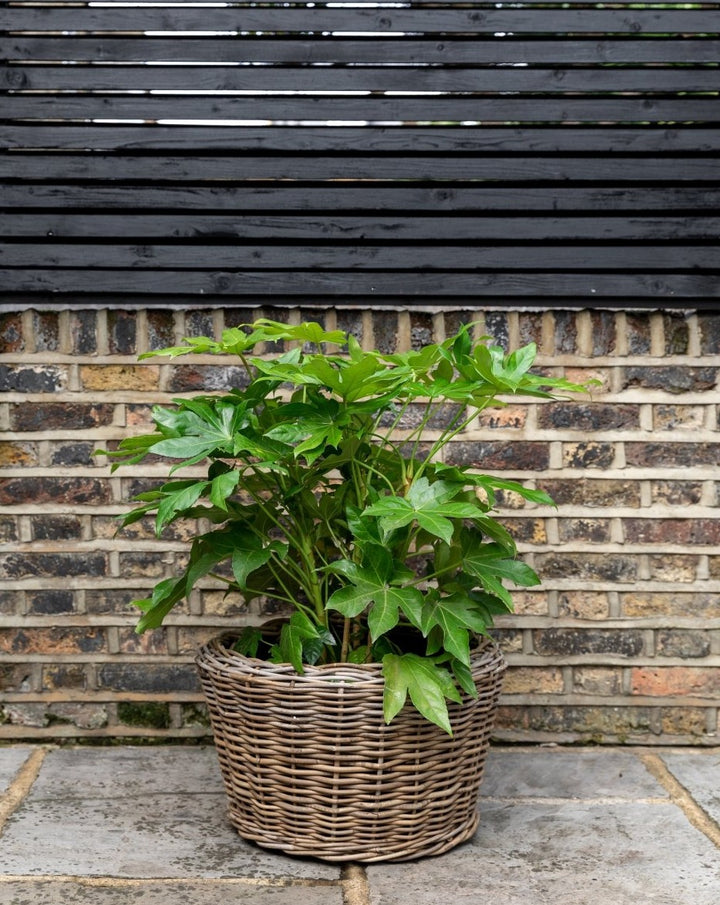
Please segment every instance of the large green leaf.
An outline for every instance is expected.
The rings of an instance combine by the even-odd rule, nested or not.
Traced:
[[[423,608],[422,621],[423,634],[427,636],[435,626],[442,632],[442,648],[467,666],[470,664],[470,633],[484,633],[487,628],[487,620],[468,595],[457,592],[447,596],[435,595],[429,596]]]
[[[168,483],[162,486],[160,490],[162,497],[157,507],[156,524],[156,534],[160,534],[163,528],[184,512],[194,506],[211,484],[205,481],[179,481]]]
[[[278,413],[283,420],[265,432],[265,437],[279,441],[293,447],[295,458],[304,455],[310,465],[324,452],[327,446],[338,448],[343,438],[343,429],[348,423],[348,415],[340,407],[336,400],[317,397],[311,403],[290,403],[279,408]]]
[[[503,547],[494,543],[480,543],[476,538],[468,538],[463,557],[463,565],[466,572],[474,577],[487,592],[501,599],[508,609],[512,609],[512,597],[502,583],[503,579],[508,580],[519,586],[530,587],[540,584],[540,579],[532,568],[520,560],[508,558]]]
[[[326,646],[333,646],[335,642],[333,635],[323,626],[319,626],[312,622],[306,614],[297,610],[282,627],[278,644],[274,645],[270,653],[271,661],[277,663],[290,663],[299,675],[304,673],[304,664],[314,664],[320,657]]]
[[[326,331],[320,324],[313,322],[304,322],[298,325],[287,324],[262,318],[255,321],[253,326],[258,329],[258,335],[267,340],[288,340],[319,345],[323,343],[329,343],[339,345],[344,345],[347,339],[346,334],[340,330]]]
[[[442,481],[431,482],[424,476],[417,479],[410,487],[404,497],[396,496],[384,496],[365,510],[365,514],[379,517],[381,527],[387,536],[393,531],[406,526],[415,521],[423,529],[433,536],[441,538],[446,543],[451,543],[455,528],[452,519],[478,519],[487,518],[479,502],[461,501],[454,502],[452,498],[462,491],[462,487]]]
[[[240,475],[236,469],[222,472],[213,478],[210,490],[210,499],[213,504],[226,511],[227,511],[227,498],[235,492],[239,481]]]
[[[287,545],[276,540],[264,546],[261,539],[249,528],[246,532],[234,535],[231,563],[234,578],[241,589],[246,589],[249,576],[267,563],[275,556],[282,559],[287,551]]]
[[[371,638],[375,640],[396,626],[402,614],[419,621],[423,602],[422,593],[416,588],[401,585],[412,579],[412,573],[403,566],[394,562],[391,553],[381,546],[366,547],[364,563],[360,565],[348,560],[341,560],[332,564],[330,570],[347,578],[351,583],[331,594],[326,606],[349,618],[353,618],[368,609],[368,622]]]
[[[452,736],[452,733],[446,699],[460,703],[462,699],[452,678],[446,670],[428,658],[409,653],[401,655],[391,653],[384,655],[382,670],[385,682],[384,689],[384,718],[387,724],[398,714],[405,704],[408,696],[420,714]]]

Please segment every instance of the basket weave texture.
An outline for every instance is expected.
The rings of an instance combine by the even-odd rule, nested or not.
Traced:
[[[336,861],[398,861],[442,853],[472,836],[478,823],[477,800],[505,666],[501,653],[493,642],[485,640],[472,656],[472,671],[479,697],[464,696],[463,705],[449,704],[453,738],[406,706],[388,727],[383,720],[383,681],[380,664],[334,664],[308,668],[299,676],[291,667],[245,657],[228,649],[227,639],[217,639],[201,647],[197,662],[211,717],[221,769],[229,799],[229,819],[243,838],[286,853]]]

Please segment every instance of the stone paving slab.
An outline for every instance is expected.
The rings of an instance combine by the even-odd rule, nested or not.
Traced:
[[[713,820],[720,824],[720,750],[710,752],[668,752],[662,754],[662,760],[673,775]],[[720,903],[720,889],[717,896]]]
[[[369,866],[367,871],[371,905],[436,905],[443,900],[456,905],[474,905],[485,900],[496,905],[699,905],[716,905],[720,899],[720,860],[717,850],[705,836],[690,827],[681,811],[669,803],[641,804],[635,802],[604,804],[588,802],[536,803],[529,799],[522,802],[486,801],[481,807],[481,823],[473,840],[443,856],[415,863]]]
[[[226,805],[212,749],[149,748],[60,749],[48,752],[39,776],[21,807],[9,819],[0,842],[2,869],[12,875],[74,875],[83,876],[200,878],[217,877],[338,879],[339,867],[312,860],[290,857],[263,849],[242,840],[226,819]]]
[[[81,754],[75,748],[63,748],[49,751],[45,759],[41,772],[33,786],[28,801],[63,798],[88,799],[96,798],[111,799],[158,794],[222,794],[224,790],[214,747],[204,745],[195,747],[163,746],[146,748],[129,746],[84,749]]]
[[[634,753],[614,750],[583,750],[553,747],[528,749],[491,749],[488,756],[485,773],[481,787],[481,798],[497,797],[508,798],[518,797],[587,799],[606,798],[636,799],[647,797],[667,797],[667,794],[648,772]]]
[[[0,747],[0,794],[4,793],[8,788],[16,773],[27,759],[33,749],[30,748],[18,747]]]
[[[0,905],[129,905],[225,905],[236,902],[246,905],[343,905],[342,889],[337,886],[270,886],[239,882],[231,884],[216,881],[212,885],[186,881],[175,883],[147,881],[142,884],[120,884],[111,882],[98,882],[91,884],[75,881],[47,880],[11,880],[3,882],[0,878]]]

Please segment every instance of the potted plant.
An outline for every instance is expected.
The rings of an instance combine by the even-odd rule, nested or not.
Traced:
[[[142,357],[196,353],[238,356],[247,378],[227,392],[177,399],[172,406],[154,408],[152,432],[125,438],[110,455],[114,468],[152,456],[171,462],[169,480],[139,495],[123,526],[153,515],[157,534],[179,519],[201,520],[184,571],[157,584],[148,599],[134,601],[142,612],[137,631],[153,630],[198,583],[211,578],[242,599],[270,598],[286,609],[287,616],[266,627],[248,625],[201,648],[198,659],[235,826],[244,837],[284,851],[336,860],[402,859],[443,851],[471,835],[477,823],[477,795],[505,663],[488,634],[494,615],[513,609],[508,583],[524,587],[538,584],[536,572],[516,557],[516,544],[493,513],[497,491],[516,493],[532,503],[551,504],[546,493],[442,461],[443,450],[485,410],[511,395],[541,398],[585,389],[562,378],[531,374],[536,349],[532,344],[507,355],[464,325],[455,336],[415,351],[389,354],[362,349],[354,337],[313,324],[289,325],[262,319],[246,327],[226,330],[219,342],[203,336]]]

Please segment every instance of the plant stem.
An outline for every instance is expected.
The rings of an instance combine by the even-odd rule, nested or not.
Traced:
[[[340,662],[346,663],[348,659],[351,621],[349,617],[345,617],[343,625],[343,633],[340,657]]]

